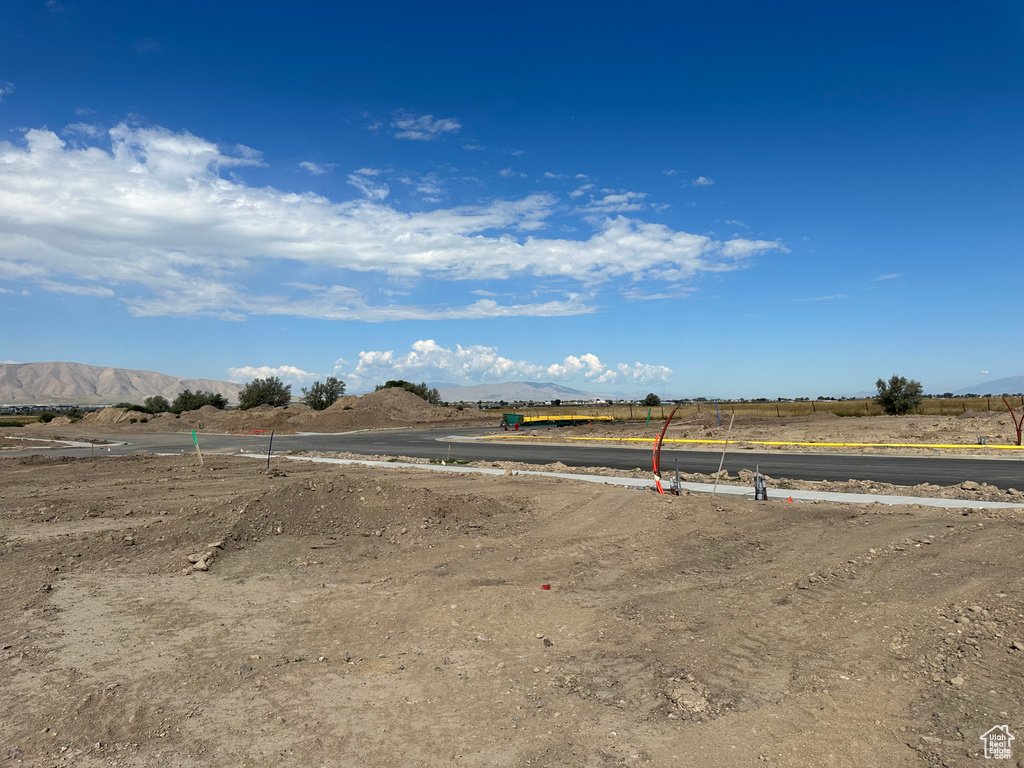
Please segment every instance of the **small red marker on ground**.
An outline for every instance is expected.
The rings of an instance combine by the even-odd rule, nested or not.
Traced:
[[[551,585],[549,584],[545,584],[541,586],[542,591],[543,590],[549,590],[551,589]]]
[[[789,503],[793,503],[793,500],[791,496],[787,498],[787,502]]]

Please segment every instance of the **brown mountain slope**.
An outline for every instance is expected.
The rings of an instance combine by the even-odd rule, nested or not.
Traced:
[[[110,403],[125,401],[141,403],[146,397],[161,395],[171,400],[184,389],[218,392],[235,401],[242,386],[231,382],[203,379],[188,379],[154,372],[108,367],[94,366],[71,362],[40,362],[38,363],[0,364],[0,404],[77,404]]]

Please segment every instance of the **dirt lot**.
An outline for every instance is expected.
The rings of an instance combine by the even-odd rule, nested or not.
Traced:
[[[776,418],[737,415],[730,431],[731,414],[723,412],[721,429],[714,414],[703,414],[671,422],[665,439],[731,441],[737,450],[808,450],[808,445],[769,445],[765,443],[792,443],[903,444],[897,447],[869,446],[860,449],[868,453],[937,453],[935,448],[910,448],[905,444],[952,445],[964,448],[940,450],[943,454],[997,455],[1007,458],[1023,454],[1018,450],[997,449],[993,446],[1016,445],[1016,431],[1009,413],[969,411],[958,416],[903,416],[839,417],[829,412],[820,412],[812,416]],[[655,437],[665,422],[653,420],[650,425],[635,422],[559,428],[528,428],[518,433],[555,441],[584,438],[625,439]],[[829,451],[849,451],[848,447],[820,447],[814,450]]]
[[[1001,723],[1019,735],[1024,725],[1024,587],[1020,567],[1024,512],[969,513],[924,508],[746,502],[701,496],[659,497],[652,493],[543,478],[470,476],[277,462],[269,474],[253,460],[134,457],[116,459],[0,458],[0,689],[4,690],[0,734],[4,766],[528,766],[689,765],[971,766],[984,764],[980,734]]]

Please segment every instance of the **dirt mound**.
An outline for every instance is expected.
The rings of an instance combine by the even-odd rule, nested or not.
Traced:
[[[409,543],[415,540],[456,535],[478,535],[507,533],[529,517],[530,511],[526,504],[512,500],[493,500],[471,493],[444,493],[422,488],[411,492],[407,484],[360,473],[348,476],[340,473],[319,477],[290,479],[267,493],[251,499],[234,512],[239,516],[230,537],[241,545],[274,535],[363,536],[386,537],[392,544]]]
[[[432,405],[412,393],[400,388],[389,388],[357,397],[344,397],[323,412],[312,412],[294,422],[303,429],[311,431],[329,432],[380,427],[408,426],[454,422],[493,421],[493,417],[476,410],[462,410],[453,407]]]
[[[494,422],[493,416],[474,409],[432,405],[404,389],[391,388],[361,396],[344,396],[325,411],[315,411],[302,404],[293,404],[282,407],[260,406],[247,410],[221,410],[208,406],[178,415],[168,413],[153,415],[116,408],[106,408],[86,415],[80,422],[85,427],[112,427],[134,431],[161,432],[200,429],[210,432],[239,433],[270,430],[287,431],[336,432],[360,429],[465,422],[469,423]]]
[[[80,421],[81,425],[100,426],[109,426],[118,424],[122,421],[128,421],[129,415],[136,413],[120,408],[107,407],[100,410],[87,413]]]

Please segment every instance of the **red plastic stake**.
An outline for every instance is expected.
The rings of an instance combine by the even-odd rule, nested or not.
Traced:
[[[541,586],[542,591],[543,590],[549,590],[551,589],[551,585],[549,584],[545,584]]]

